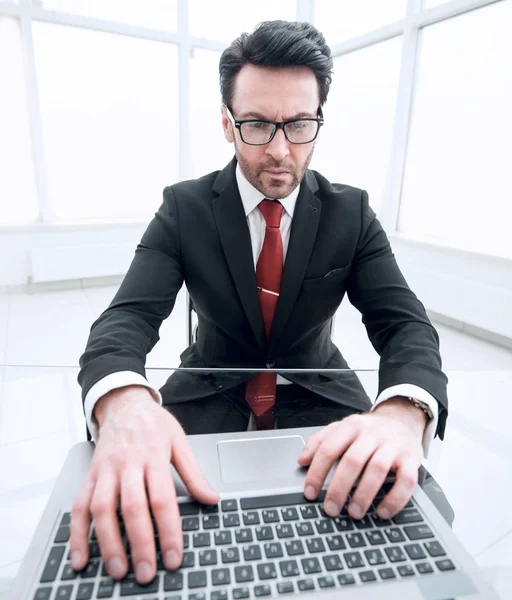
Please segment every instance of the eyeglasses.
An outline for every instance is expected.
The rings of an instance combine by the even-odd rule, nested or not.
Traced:
[[[282,129],[287,140],[293,144],[305,144],[310,143],[316,139],[320,128],[324,123],[323,115],[320,107],[317,118],[303,118],[280,122],[253,119],[243,120],[238,120],[234,119],[230,108],[226,106],[227,113],[234,127],[238,129],[242,140],[246,144],[258,146],[270,143],[274,137],[278,129]]]

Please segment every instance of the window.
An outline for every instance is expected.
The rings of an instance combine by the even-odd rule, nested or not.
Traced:
[[[510,235],[510,222],[512,217],[510,173],[510,141],[512,137],[512,72],[509,65],[512,48],[509,25],[512,21],[512,1],[495,3],[429,27],[423,30],[417,87],[413,112],[398,228],[403,233],[474,251],[512,257],[512,239]]]
[[[407,0],[342,0],[316,0],[314,7],[315,24],[324,35],[329,45],[336,44],[358,36],[396,21],[404,19],[406,15]]]
[[[177,31],[177,0],[58,0],[42,0],[43,8],[73,14],[131,25],[167,31]]]
[[[21,49],[19,23],[16,19],[0,17],[0,99],[0,224],[35,221],[38,215],[38,209],[32,155],[32,150],[27,107],[24,68]]]
[[[44,23],[33,23],[33,29],[45,155],[47,164],[49,200],[58,219],[127,219],[142,218],[152,214],[162,201],[162,189],[178,180],[178,103],[177,50],[173,45],[122,36]]]
[[[365,189],[369,192],[371,206],[378,213],[385,187],[391,146],[399,76],[402,42],[400,37],[335,58],[333,79],[327,102],[324,108],[325,124],[321,130],[312,166],[333,182],[344,183]]]
[[[259,0],[255,2],[242,2],[238,0],[188,0],[189,14],[190,35],[195,37],[219,40],[230,43],[244,32],[251,32],[259,22],[278,19],[292,21],[296,20],[296,0]]]

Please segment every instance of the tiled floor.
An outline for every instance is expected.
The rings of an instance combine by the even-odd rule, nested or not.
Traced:
[[[85,438],[79,388],[76,381],[78,359],[85,345],[90,325],[111,300],[115,287],[0,296],[0,364],[29,366],[24,368],[14,366],[0,367],[0,539],[10,542],[0,544],[0,579],[14,576],[70,446]],[[454,530],[505,598],[512,587],[512,516],[508,507],[512,492],[512,451],[510,391],[512,387],[512,352],[437,324],[444,364],[450,379],[449,390],[451,413],[444,443],[436,440],[426,465],[434,474],[455,510]],[[333,338],[354,369],[378,369],[378,357],[368,340],[359,313],[345,303],[337,315]],[[185,293],[180,293],[173,313],[161,329],[161,340],[148,358],[147,367],[169,369],[179,364],[179,355],[186,345]],[[370,393],[376,393],[376,373],[360,376]],[[168,375],[162,371],[152,371],[147,375],[155,386],[160,386]]]

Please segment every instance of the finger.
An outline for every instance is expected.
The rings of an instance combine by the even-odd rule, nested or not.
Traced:
[[[419,454],[402,459],[396,466],[396,482],[377,508],[378,515],[384,519],[388,519],[394,516],[403,509],[411,497],[418,481],[418,470],[423,456]]]
[[[324,503],[324,507],[327,513],[331,516],[337,516],[340,512],[356,482],[358,478],[365,468],[369,460],[375,452],[377,448],[377,442],[372,437],[366,436],[362,436],[356,438],[350,446],[345,452],[337,466],[331,482],[328,489]],[[362,508],[356,504],[351,502],[349,505],[349,513],[353,518],[360,519],[363,515]]]
[[[306,477],[304,494],[310,501],[316,498],[330,470],[334,464],[352,443],[358,434],[358,429],[348,421],[343,421],[330,430],[330,434],[326,436],[316,450],[314,455]]]
[[[177,570],[182,561],[183,551],[183,540],[180,515],[170,465],[163,461],[155,461],[148,466],[146,477],[151,510],[156,521],[160,543],[161,554],[165,565],[168,570]]]
[[[108,572],[112,578],[117,580],[124,577],[128,569],[128,565],[120,531],[117,509],[120,485],[119,478],[113,470],[103,468],[99,475],[97,484],[91,502],[91,513],[93,517],[94,525],[101,553]]]
[[[301,466],[305,466],[310,463],[316,450],[326,437],[330,435],[333,430],[341,423],[338,421],[332,423],[310,437],[307,441],[301,453],[298,458],[298,461]]]
[[[145,475],[142,468],[129,467],[121,474],[121,508],[128,539],[130,544],[132,560],[136,578],[139,583],[148,583],[154,578],[156,571],[156,556],[153,527],[150,516],[145,487]]]
[[[193,454],[189,443],[183,431],[173,436],[172,451],[171,460],[187,488],[193,497],[199,502],[203,504],[217,504],[220,499],[218,493],[211,488],[206,478],[201,471],[199,466]]]
[[[89,534],[91,518],[90,517],[90,505],[96,482],[94,476],[89,472],[81,487],[73,505],[71,517],[70,536],[70,547],[72,568],[76,571],[82,570],[86,565],[89,559]]]
[[[396,451],[394,447],[390,446],[381,446],[373,455],[370,459],[359,482],[355,491],[351,497],[351,505],[350,514],[353,516],[357,511],[358,506],[361,510],[361,516],[366,514],[371,505],[371,503],[382,486],[392,466],[396,456]]]

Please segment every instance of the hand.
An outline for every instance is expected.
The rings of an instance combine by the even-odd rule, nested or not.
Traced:
[[[141,386],[127,386],[108,393],[97,402],[95,412],[99,425],[99,437],[90,467],[72,509],[70,547],[73,570],[82,570],[86,565],[89,557],[88,540],[91,515],[93,520],[101,553],[110,576],[115,579],[121,579],[127,574],[128,566],[120,532],[116,511],[119,499],[131,551],[136,578],[139,583],[148,583],[154,578],[156,571],[156,555],[153,528],[150,515],[150,507],[158,530],[163,561],[167,569],[176,570],[182,562],[183,542],[180,517],[170,465],[173,463],[191,494],[202,504],[216,504],[219,500],[218,494],[210,488],[195,459],[181,425],[171,414],[156,403],[147,389]]]
[[[348,509],[352,518],[359,519],[365,515],[377,493],[391,470],[396,471],[396,482],[377,508],[378,515],[383,519],[389,519],[402,510],[411,497],[418,480],[418,470],[423,458],[422,439],[426,421],[425,413],[412,405],[406,400],[398,397],[382,403],[370,413],[352,415],[338,422],[332,423],[310,438],[298,460],[301,466],[309,466],[305,484],[305,496],[311,500],[315,499],[322,487],[326,477],[336,460],[341,458],[328,488],[324,503],[325,512],[331,516],[338,515],[357,479],[361,475],[357,488],[353,494]]]

